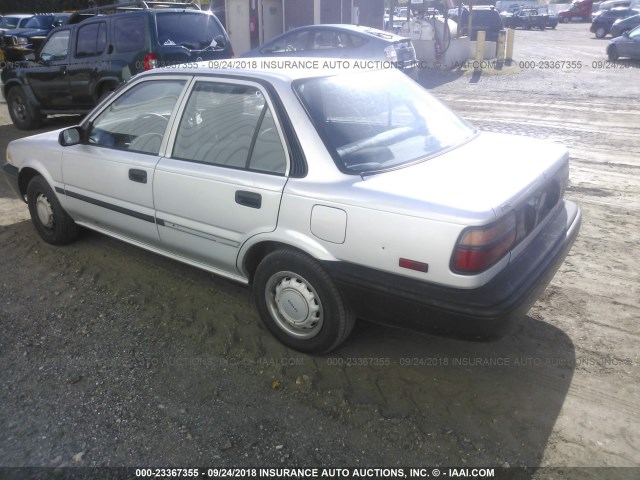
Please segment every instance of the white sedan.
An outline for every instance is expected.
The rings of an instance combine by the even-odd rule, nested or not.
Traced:
[[[75,240],[80,225],[251,286],[260,316],[275,337],[293,349],[318,353],[333,350],[347,338],[357,318],[478,335],[499,335],[514,320],[525,315],[561,265],[579,231],[581,209],[562,198],[568,181],[568,151],[560,145],[528,138],[480,132],[458,117],[398,70],[327,69],[315,58],[297,68],[272,70],[261,60],[160,69],[138,75],[95,108],[79,126],[10,142],[3,170],[18,195],[27,202],[35,229],[44,241],[61,246]]]

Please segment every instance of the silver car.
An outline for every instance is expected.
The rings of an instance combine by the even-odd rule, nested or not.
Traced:
[[[562,198],[568,181],[568,152],[564,147],[539,140],[477,131],[396,68],[373,71],[355,68],[325,69],[321,60],[309,58],[303,69],[269,70],[259,59],[206,63],[151,71],[137,76],[94,109],[79,126],[10,142],[3,170],[18,195],[27,202],[35,228],[44,241],[61,246],[75,240],[80,225],[251,286],[260,317],[275,336],[294,350],[325,353],[341,344],[353,329],[356,317],[403,325],[496,335],[528,311],[562,263],[579,230],[581,212],[576,205]]]

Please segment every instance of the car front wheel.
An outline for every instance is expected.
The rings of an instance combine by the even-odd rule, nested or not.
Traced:
[[[596,30],[595,34],[596,38],[601,39],[605,37],[607,32],[606,31],[604,27],[598,27]]]
[[[351,309],[346,303],[328,273],[313,259],[300,251],[289,249],[281,249],[268,254],[257,267],[253,282],[253,292],[258,311],[264,323],[274,336],[284,344],[299,351],[311,353],[324,353],[334,349],[348,337],[355,323],[355,317]]]
[[[31,218],[36,229],[41,238],[46,242],[55,245],[65,245],[71,243],[76,239],[78,232],[78,228],[73,220],[62,207],[53,191],[46,181],[42,176],[38,175],[31,179],[27,187],[27,201]]]
[[[39,127],[42,123],[42,118],[39,112],[31,106],[22,87],[18,86],[14,86],[8,93],[7,98],[8,109],[12,120],[14,124],[18,129],[25,130],[30,130]]]

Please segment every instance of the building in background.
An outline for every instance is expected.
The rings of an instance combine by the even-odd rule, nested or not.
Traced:
[[[211,8],[223,23],[230,37],[236,55],[241,54],[266,42],[279,34],[296,27],[312,24],[340,23],[372,26],[378,28],[383,28],[384,0],[211,0]]]

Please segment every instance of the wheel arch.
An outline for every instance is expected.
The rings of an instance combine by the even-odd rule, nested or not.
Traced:
[[[22,88],[25,94],[27,101],[32,104],[32,106],[38,109],[41,107],[31,88],[29,85],[24,83],[17,79],[12,79],[7,81],[7,83],[3,85],[3,94],[6,101],[11,90],[18,87]]]
[[[250,285],[253,283],[253,279],[257,268],[260,262],[273,251],[281,249],[291,249],[296,250],[308,256],[317,261],[336,261],[337,259],[324,247],[319,243],[307,237],[300,237],[298,234],[295,239],[289,239],[263,238],[257,239],[250,243],[248,241],[241,249],[238,258],[238,267],[242,273],[247,277]]]
[[[100,100],[103,94],[108,91],[112,91],[117,89],[120,85],[121,81],[114,77],[106,77],[99,80],[96,84],[93,94],[94,102],[97,104]]]
[[[32,178],[39,175],[44,177],[46,181],[50,183],[48,179],[37,170],[31,167],[25,167],[20,170],[18,176],[18,181],[21,197],[25,198],[27,190],[27,187]]]

